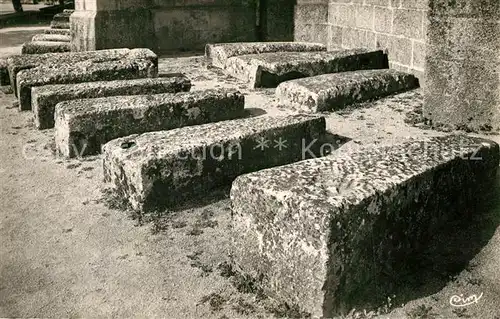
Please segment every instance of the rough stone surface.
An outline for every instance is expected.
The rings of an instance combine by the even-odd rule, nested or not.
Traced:
[[[10,80],[8,75],[7,60],[5,59],[0,59],[0,86],[8,85],[10,84]]]
[[[63,29],[70,30],[70,23],[67,21],[51,21],[50,28],[53,29]]]
[[[261,169],[295,162],[304,158],[303,143],[307,145],[312,141],[322,137],[325,132],[325,118],[308,115],[275,116],[262,116],[181,128],[175,130],[149,133],[130,136],[112,141],[103,146],[105,180],[115,186],[118,195],[128,200],[134,209],[142,211],[149,211],[157,208],[174,206],[184,200],[206,192],[219,186],[227,185],[239,175]],[[280,149],[272,146],[259,148],[262,142],[268,140],[272,145],[274,140],[286,141],[286,146]]]
[[[65,42],[69,42],[71,41],[71,37],[69,35],[61,34],[38,34],[34,36],[33,35],[32,41],[46,41]]]
[[[42,41],[34,41],[30,42],[23,43],[22,50],[22,54],[40,54],[47,53],[66,52],[70,52],[71,48],[69,42]]]
[[[500,52],[500,38],[496,35],[500,34],[500,1],[486,1],[462,0],[452,4],[441,0],[430,1],[427,54],[425,61],[425,70],[426,84],[424,110],[424,116],[432,121],[434,125],[443,124],[457,128],[475,131],[480,130],[500,130],[500,71],[498,67]]]
[[[114,10],[95,10],[75,11],[70,18],[72,41],[72,51],[83,51],[125,47],[142,47],[151,48],[157,50],[154,23],[151,10],[148,8],[133,7],[137,1],[121,1],[118,8]],[[180,34],[175,34],[177,39]]]
[[[66,35],[70,36],[70,30],[64,29],[46,29],[45,31],[44,29],[44,34],[55,34]]]
[[[85,61],[92,61],[97,63],[109,61],[122,60],[132,60],[138,58],[150,60],[157,70],[158,58],[150,49],[109,49],[111,50],[106,50],[79,52],[53,53],[49,53],[37,55],[26,55],[10,56],[7,60],[10,82],[16,95],[17,95],[17,89],[16,85],[17,81],[17,73],[22,70],[43,66],[47,66],[55,68],[59,66],[73,65]]]
[[[69,23],[70,19],[70,15],[74,12],[64,12],[56,14],[53,17],[53,21],[64,22],[65,22]]]
[[[20,71],[17,76],[17,83],[19,103],[20,110],[31,110],[31,90],[33,87],[54,84],[68,84],[100,81],[123,80],[152,77],[157,77],[157,70],[150,60],[142,59],[131,59],[129,60],[106,61],[96,63],[90,60],[70,65],[69,64],[52,67],[39,67]]]
[[[257,279],[269,294],[291,305],[296,305],[313,316],[330,318],[339,311],[350,311],[364,295],[374,300],[374,293],[383,293],[382,285],[394,280],[392,274],[404,259],[415,254],[432,239],[435,231],[452,219],[474,209],[474,200],[481,191],[492,185],[499,162],[499,147],[494,142],[457,135],[412,142],[397,145],[339,152],[329,156],[240,176],[233,183],[231,191],[233,214],[233,256],[235,264],[246,274]]]
[[[368,69],[380,69],[388,67],[387,60],[387,56],[381,51],[373,51],[362,49],[349,49],[326,52],[283,52],[242,55],[229,58],[226,63],[226,71],[231,75],[237,78],[248,82],[251,88],[264,87],[275,87],[280,83],[289,80],[305,77],[331,73]]]
[[[305,51],[309,52],[320,51],[326,51],[326,46],[320,43],[296,42],[244,42],[240,43],[229,43],[207,44],[205,48],[205,56],[211,61],[212,65],[221,68],[225,68],[225,66],[227,59],[234,56],[265,53],[278,52],[300,52]]]
[[[383,97],[392,94],[418,88],[419,84],[418,80],[414,75],[390,69],[382,70],[366,70],[336,73],[298,79],[284,82],[279,85],[276,90],[276,94],[280,104],[292,109],[303,112],[312,112],[335,111],[352,104]]]
[[[179,127],[233,119],[243,115],[244,103],[244,97],[239,91],[222,89],[168,94],[145,95],[135,96],[122,96],[102,98],[77,100],[62,102],[56,105],[55,118],[55,133],[56,147],[60,154],[67,157],[83,156],[100,153],[101,145],[115,138],[152,131],[167,130]]]
[[[58,102],[78,99],[125,95],[138,95],[168,93],[185,92],[189,91],[191,87],[191,81],[186,77],[167,77],[163,78],[149,78],[130,80],[104,81],[90,82],[75,84],[49,85],[38,87],[34,87],[31,92],[35,126],[39,129],[46,129],[54,127],[54,117],[55,107]]]

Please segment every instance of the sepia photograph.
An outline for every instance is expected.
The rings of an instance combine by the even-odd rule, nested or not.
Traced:
[[[500,319],[500,0],[0,0],[0,318],[332,319]]]

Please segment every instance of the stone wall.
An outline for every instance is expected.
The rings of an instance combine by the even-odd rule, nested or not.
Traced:
[[[207,42],[256,41],[256,8],[253,1],[241,0],[234,1],[228,0],[155,0],[151,9],[158,51],[187,50],[201,50]]]
[[[71,16],[73,50],[78,51],[124,47],[147,47],[157,52],[180,51],[202,51],[206,43],[256,41],[260,40],[273,41],[293,41],[293,13],[295,0],[130,0],[76,0],[76,12]],[[258,6],[259,1],[265,10],[259,23]],[[259,24],[263,25],[259,35]]]
[[[431,120],[435,125],[446,124],[457,128],[469,130],[500,130],[500,71],[499,67],[500,47],[500,2],[496,0],[457,0],[452,2],[443,0],[433,0],[430,7],[428,41],[428,54],[426,58],[426,77],[427,89],[425,94],[424,115]]]
[[[295,39],[305,41],[318,41],[327,45],[330,49],[338,47],[345,48],[361,47],[372,48],[382,48],[389,54],[390,66],[399,70],[412,72],[422,80],[425,61],[427,22],[428,0],[298,0],[295,17],[296,25]]]

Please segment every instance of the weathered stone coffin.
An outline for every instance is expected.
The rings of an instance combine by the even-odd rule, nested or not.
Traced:
[[[181,128],[175,130],[149,133],[122,138],[110,142],[103,147],[105,180],[115,186],[117,194],[127,200],[134,209],[145,212],[159,208],[174,206],[184,201],[223,185],[229,185],[233,179],[239,175],[265,168],[295,162],[303,159],[303,144],[308,144],[313,140],[321,138],[325,132],[325,118],[308,115],[291,115],[278,117],[262,116]]]
[[[371,51],[364,49],[348,49],[325,52],[282,52],[244,55],[232,57],[227,60],[225,69],[230,75],[249,83],[250,88],[267,87],[275,87],[285,81],[300,78],[330,73],[370,69],[381,69],[389,67],[387,57],[382,51]]]
[[[124,95],[123,96],[167,93],[186,92],[190,90],[191,86],[191,82],[186,76],[179,76],[175,77],[155,78],[149,78],[129,80],[103,81],[81,83],[77,84],[55,85],[49,85],[38,87],[33,87],[31,94],[35,126],[39,129],[46,129],[54,127],[54,117],[55,107],[57,103],[70,100]]]
[[[326,45],[319,43],[297,42],[242,42],[238,43],[227,43],[207,44],[205,48],[205,55],[207,59],[211,61],[212,65],[224,69],[227,59],[234,56],[243,55],[276,52],[303,52],[326,51]]]
[[[237,91],[224,89],[165,94],[109,97],[103,98],[75,100],[62,102],[56,105],[55,118],[55,136],[56,148],[60,154],[66,157],[72,157],[98,154],[101,150],[101,146],[111,140],[119,137],[153,131],[168,130],[185,126],[201,124],[232,119],[242,116],[244,108],[244,96]]]
[[[345,311],[357,306],[360,296],[380,297],[371,293],[377,291],[384,298],[383,292],[378,288],[396,279],[392,276],[408,256],[413,256],[432,239],[434,234],[449,221],[464,215],[470,209],[474,210],[478,194],[492,185],[499,163],[499,147],[494,142],[460,136],[450,136],[430,139],[425,142],[413,141],[398,145],[340,152],[332,155],[240,176],[233,183],[231,191],[233,234],[233,257],[237,269],[259,281],[267,293],[316,317],[332,318],[339,310]]]
[[[65,29],[69,30],[70,29],[70,25],[69,21],[53,21],[55,20],[51,21],[50,28],[53,29]]]
[[[157,76],[157,70],[151,61],[138,59],[130,61],[125,60],[111,61],[96,63],[89,61],[82,62],[72,65],[65,65],[53,67],[39,67],[20,71],[17,76],[17,83],[19,103],[20,110],[32,110],[31,102],[32,100],[31,93],[32,87],[54,84],[68,84],[98,81],[123,80],[152,77]]]
[[[63,12],[61,13],[55,14],[53,17],[53,21],[66,22],[70,23],[69,22],[70,15],[74,12]]]
[[[276,94],[280,104],[288,108],[307,113],[314,112],[333,111],[342,109],[348,105],[386,96],[392,94],[418,88],[419,84],[418,79],[414,75],[390,69],[384,69],[382,70],[365,70],[346,72],[328,74],[298,79],[284,82],[279,85],[276,90]]]
[[[45,29],[44,32],[44,34],[55,34],[66,35],[70,36],[70,30],[66,29]]]
[[[7,59],[10,82],[16,95],[17,95],[16,83],[17,83],[16,77],[18,72],[25,69],[29,69],[42,66],[49,66],[53,68],[62,67],[69,65],[73,65],[81,62],[90,60],[96,63],[100,63],[108,61],[145,59],[151,61],[156,69],[158,65],[158,58],[155,53],[148,49],[110,49],[108,50],[91,51],[81,52],[51,53],[36,55],[24,55],[12,56]]]
[[[22,54],[36,54],[51,53],[70,52],[71,48],[69,42],[44,41],[34,41],[30,42],[27,42],[22,45]]]
[[[8,85],[10,84],[10,80],[8,75],[7,60],[5,59],[0,59],[0,86]]]
[[[34,42],[38,41],[42,41],[61,42],[68,42],[72,41],[70,35],[60,34],[37,34],[32,37],[32,41]]]

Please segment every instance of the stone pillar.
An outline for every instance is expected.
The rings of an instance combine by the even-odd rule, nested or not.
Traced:
[[[294,40],[297,41],[313,42],[327,44],[328,34],[328,0],[297,0],[297,3],[295,7],[295,13]]]
[[[151,0],[75,0],[75,12],[70,16],[72,45],[72,51],[83,51],[116,48],[129,48],[140,47],[156,49],[156,45],[153,21],[150,9],[152,2]]]
[[[425,71],[426,84],[425,89],[424,116],[429,119],[435,124],[446,124],[458,128],[472,130],[496,130],[500,128],[500,0],[432,0],[430,3],[427,52],[426,56]]]

